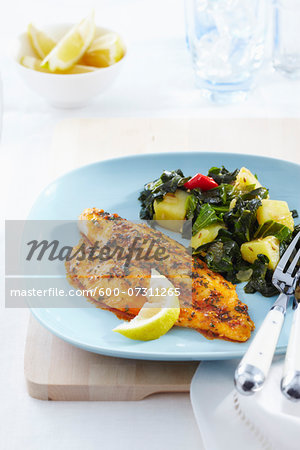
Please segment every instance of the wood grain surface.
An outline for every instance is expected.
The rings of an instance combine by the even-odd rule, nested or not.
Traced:
[[[65,120],[58,125],[55,131],[53,141],[53,154],[51,171],[54,178],[72,169],[97,161],[126,155],[175,151],[210,151],[254,154],[273,157],[300,163],[300,119],[173,119],[119,118],[100,118],[96,119],[73,119]]]
[[[114,400],[119,401],[140,400],[152,394],[164,392],[189,392],[190,382],[199,362],[168,362],[133,360],[104,356],[85,351],[75,347],[61,340],[52,334],[31,317],[29,322],[27,339],[25,351],[25,376],[29,394],[33,397],[43,400],[78,401]]]

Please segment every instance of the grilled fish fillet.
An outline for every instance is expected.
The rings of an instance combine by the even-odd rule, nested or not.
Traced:
[[[173,285],[179,289],[180,315],[176,325],[191,328],[200,332],[209,339],[217,338],[241,342],[248,340],[255,325],[249,316],[247,306],[239,300],[234,285],[227,281],[220,275],[211,271],[204,262],[197,258],[192,258],[183,246],[160,232],[140,223],[136,224],[109,213],[94,208],[84,210],[79,219],[79,228],[83,237],[73,251],[73,254],[84,248],[85,258],[75,258],[66,262],[67,278],[74,287],[86,290],[86,297],[92,302],[101,308],[110,310],[120,318],[130,320],[137,314],[147,299],[144,295],[140,294],[136,296],[129,295],[128,289],[143,288],[149,288],[151,268],[155,268],[162,274],[169,278]],[[95,245],[101,249],[104,245],[111,250],[117,248],[129,249],[137,238],[140,241],[139,249],[145,252],[149,242],[155,242],[156,248],[166,248],[168,258],[162,260],[156,259],[148,260],[144,259],[138,260],[132,259],[128,265],[120,255],[106,260],[96,258]],[[116,288],[120,291],[117,296],[107,295],[106,288]],[[98,295],[100,287],[103,293]]]

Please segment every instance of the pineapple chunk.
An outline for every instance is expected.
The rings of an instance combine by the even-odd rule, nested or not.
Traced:
[[[263,199],[262,202],[262,206],[259,207],[257,211],[257,220],[260,225],[264,223],[269,220],[272,220],[276,222],[286,226],[293,231],[294,229],[294,221],[291,213],[288,206],[287,202],[283,201]]]
[[[190,246],[194,249],[198,248],[200,246],[213,241],[217,236],[220,229],[225,227],[223,225],[218,223],[214,223],[200,230],[196,235],[192,236],[190,244]]]
[[[175,193],[167,193],[164,197],[162,201],[154,200],[154,209],[155,213],[153,218],[157,221],[158,224],[165,228],[175,231],[179,231],[182,227],[182,222],[185,218],[186,212],[186,200],[189,194],[182,190],[178,189]]]
[[[244,167],[242,167],[239,172],[238,174],[234,185],[236,189],[242,191],[246,188],[251,185],[254,185],[253,189],[255,189],[263,186],[260,183],[256,178],[251,172],[251,171]]]
[[[268,236],[262,239],[259,239],[244,243],[241,246],[241,252],[243,259],[249,262],[249,263],[253,263],[256,259],[258,254],[262,254],[266,255],[269,259],[269,263],[268,267],[273,270],[275,269],[278,263],[280,258],[279,251],[279,241],[276,237],[272,236]]]

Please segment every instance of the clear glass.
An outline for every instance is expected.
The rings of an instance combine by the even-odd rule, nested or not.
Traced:
[[[263,62],[266,24],[266,0],[185,0],[186,30],[188,47],[191,53],[196,76],[196,85],[204,91],[211,99],[217,102],[228,102],[245,98],[253,83],[255,73]]]
[[[274,0],[274,16],[273,39],[273,65],[275,69],[292,78],[300,78],[300,0]]]

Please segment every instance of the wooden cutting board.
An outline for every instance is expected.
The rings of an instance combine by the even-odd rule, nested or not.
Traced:
[[[67,343],[54,336],[37,322],[34,318],[30,316],[25,353],[25,375],[28,391],[31,396],[40,400],[83,401],[110,400],[121,401],[140,400],[152,394],[164,392],[189,392],[191,380],[199,362],[168,362],[133,360],[103,356],[82,350]]]
[[[300,121],[296,119],[167,119],[103,118],[101,119],[72,119],[61,122],[55,130],[49,170],[53,178],[82,165],[114,157],[151,152],[182,151],[212,151],[255,154],[280,158],[300,163]],[[185,363],[138,361],[101,356],[78,349],[58,339],[31,318],[29,324],[25,355],[25,373],[29,394],[33,397],[45,400],[137,400],[158,392],[188,392],[191,379],[198,363],[194,362]]]

